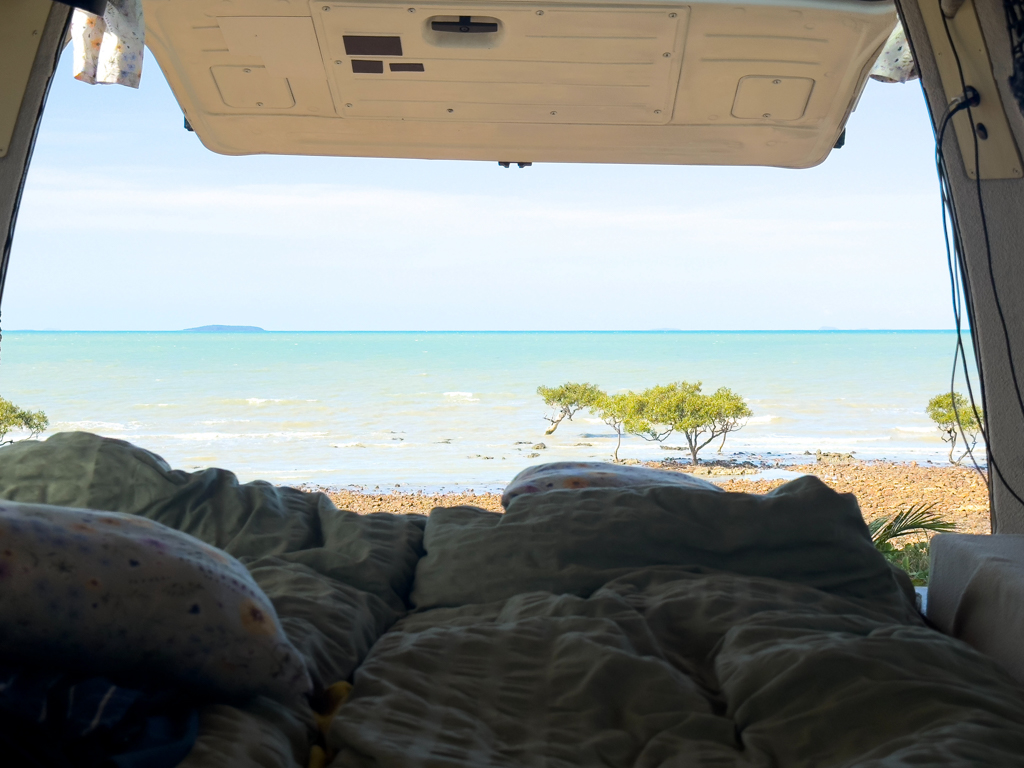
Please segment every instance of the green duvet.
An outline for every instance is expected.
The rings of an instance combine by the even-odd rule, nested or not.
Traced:
[[[141,448],[79,432],[0,448],[0,498],[143,514],[223,548],[243,561],[269,597],[320,689],[342,679],[355,684],[348,700],[320,736],[312,709],[265,700],[206,706],[198,742],[182,766],[305,766],[314,740],[325,746],[332,766],[546,766],[813,766],[1024,765],[1024,692],[993,661],[923,625],[907,585],[873,549],[854,498],[834,493],[814,478],[802,478],[765,497],[670,488],[564,490],[516,498],[504,516],[471,508],[435,509],[430,516],[359,515],[336,510],[326,497],[257,483],[241,485],[226,471],[177,472]]]

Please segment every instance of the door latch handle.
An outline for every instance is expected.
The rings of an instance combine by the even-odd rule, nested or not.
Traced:
[[[460,16],[458,22],[450,21],[432,21],[431,26],[432,30],[440,32],[469,33],[493,33],[498,31],[498,24],[495,22],[474,22],[470,16]]]

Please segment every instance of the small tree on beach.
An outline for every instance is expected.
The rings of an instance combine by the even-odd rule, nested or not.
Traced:
[[[678,396],[678,384],[657,385],[633,396],[631,417],[626,425],[627,431],[649,441],[662,442],[675,430],[672,424],[672,405]]]
[[[723,446],[727,435],[743,426],[752,413],[741,396],[724,387],[709,395],[702,394],[700,382],[692,383],[681,381],[667,385],[657,385],[639,393],[631,391],[608,395],[594,385],[570,382],[554,388],[539,386],[537,391],[548,405],[556,409],[554,415],[544,417],[552,424],[545,434],[552,434],[564,418],[570,419],[581,410],[588,409],[615,430],[617,439],[613,457],[618,462],[623,434],[633,434],[647,440],[661,442],[674,432],[681,432],[687,441],[693,464],[698,464],[698,451],[721,436]]]
[[[638,417],[638,407],[637,396],[633,391],[612,395],[605,395],[591,407],[605,423],[616,431],[617,441],[613,455],[615,462],[619,461],[618,453],[620,448],[623,433],[633,431],[629,428],[630,424],[635,427]]]
[[[958,467],[965,457],[972,453],[983,427],[984,415],[980,408],[975,408],[960,392],[947,392],[929,399],[926,410],[929,416],[936,424],[942,435],[943,441],[949,443],[949,462]],[[955,456],[957,444],[962,437],[964,448],[962,455]]]
[[[28,430],[30,438],[34,438],[47,429],[49,422],[47,417],[43,411],[32,412],[18,407],[0,396],[0,445],[13,442],[13,440],[5,440],[6,435],[13,429],[19,429]]]
[[[552,424],[545,432],[546,436],[554,433],[561,422],[565,419],[572,420],[573,416],[581,410],[591,408],[607,396],[595,385],[584,383],[569,382],[557,387],[538,386],[537,392],[544,400],[545,404],[554,409],[553,414],[544,418]]]
[[[743,398],[728,388],[722,387],[710,396],[712,401],[711,408],[713,426],[722,439],[717,452],[722,453],[728,434],[742,428],[753,414]]]
[[[708,396],[701,392],[701,382],[691,383],[682,381],[674,384],[651,388],[642,395],[644,407],[643,413],[649,425],[646,433],[649,439],[662,440],[674,431],[683,434],[690,452],[692,464],[697,465],[699,451],[717,438],[721,437],[723,447],[727,435],[743,427],[752,413],[743,398],[724,386]]]

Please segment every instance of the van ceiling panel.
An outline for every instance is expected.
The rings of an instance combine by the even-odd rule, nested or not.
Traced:
[[[406,6],[323,3],[312,6],[325,60],[339,62],[327,71],[338,112],[346,118],[409,119],[425,121],[560,124],[663,124],[669,121],[676,93],[687,10],[686,6],[593,8],[549,8],[540,16],[533,7],[488,8],[488,16],[497,22],[478,22],[483,13],[469,14],[453,6],[419,7],[411,14]],[[422,73],[396,73],[382,77],[354,72],[347,59],[351,39],[401,40],[396,53],[378,53],[390,64],[395,58],[424,65]],[[442,25],[459,29],[460,16],[468,21],[461,28],[484,23],[494,31],[467,32],[436,30]],[[353,37],[351,32],[392,33],[392,37]]]
[[[822,162],[834,144],[897,17],[887,0],[822,0],[781,5],[762,2],[571,2],[395,3],[384,0],[145,0],[148,42],[192,126],[207,147],[223,154],[267,153],[513,161],[726,164],[807,167]]]

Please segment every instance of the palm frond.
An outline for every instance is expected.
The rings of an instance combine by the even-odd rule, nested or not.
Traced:
[[[889,518],[881,517],[873,520],[868,523],[868,527],[871,538],[873,542],[875,541],[879,531],[889,522]]]
[[[889,549],[891,540],[913,533],[954,531],[956,527],[954,523],[943,518],[938,514],[932,511],[937,504],[933,503],[913,505],[889,518],[879,518],[868,525],[874,545],[880,549]]]

